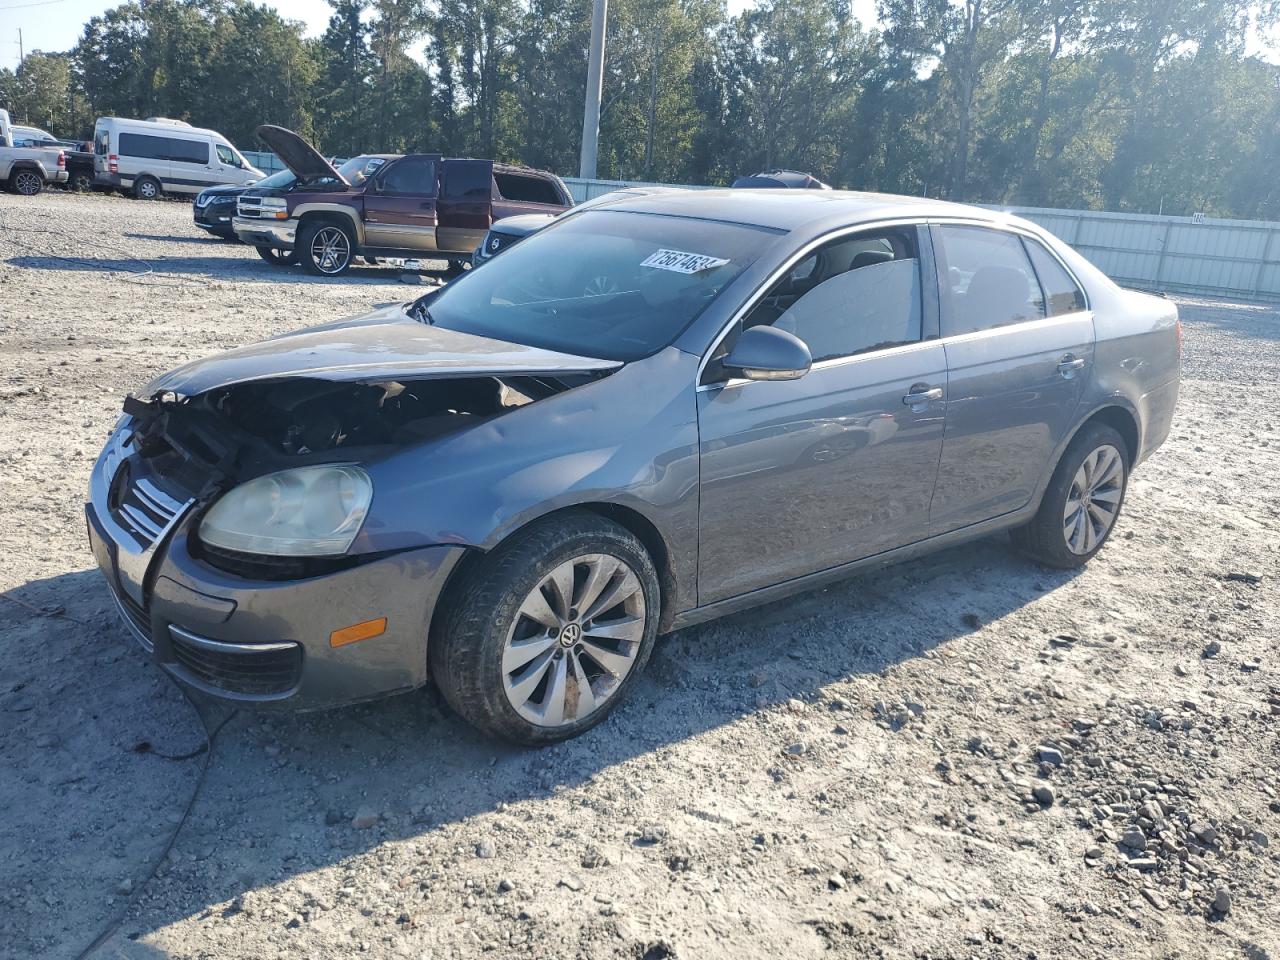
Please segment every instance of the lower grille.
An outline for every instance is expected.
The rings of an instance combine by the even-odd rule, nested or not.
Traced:
[[[301,675],[302,649],[298,643],[231,644],[200,637],[180,628],[171,626],[170,633],[174,658],[195,680],[214,688],[235,694],[267,697],[287,694],[297,686]]]
[[[112,584],[111,589],[121,614],[127,625],[133,628],[135,636],[149,652],[153,646],[150,615],[145,607],[138,603],[123,590]]]

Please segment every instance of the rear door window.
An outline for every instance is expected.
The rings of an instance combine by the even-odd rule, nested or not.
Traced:
[[[554,185],[548,180],[541,177],[495,171],[493,175],[501,197],[508,200],[562,206],[563,200]]]
[[[951,336],[980,331],[1045,317],[1044,295],[1020,238],[1013,234],[981,227],[944,225],[935,229],[940,241],[939,266],[942,273],[941,287],[943,296],[942,336]]]
[[[444,183],[444,195],[450,199],[474,201],[491,199],[493,182],[492,164],[481,160],[446,161]]]
[[[1046,298],[1047,315],[1052,317],[1086,310],[1086,301],[1081,288],[1056,258],[1038,241],[1023,237],[1025,245]]]

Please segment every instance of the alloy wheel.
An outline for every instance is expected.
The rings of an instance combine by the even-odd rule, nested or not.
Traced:
[[[1063,532],[1068,549],[1077,556],[1091,553],[1105,538],[1114,523],[1119,511],[1124,485],[1124,463],[1120,452],[1112,445],[1102,445],[1091,452],[1078,468],[1069,490],[1063,516]]]
[[[504,689],[510,705],[524,719],[538,726],[557,727],[574,724],[604,706],[617,692],[634,664],[645,634],[647,612],[641,580],[626,562],[606,554],[585,554],[559,564],[538,583],[520,605],[503,648],[502,672]]]
[[[29,196],[38,194],[42,186],[42,181],[39,175],[29,170],[21,170],[15,176],[14,184],[16,191],[20,194]]]
[[[340,273],[348,265],[351,255],[350,242],[345,232],[338,227],[326,226],[317,231],[312,238],[310,248],[313,261],[320,272],[327,274]]]

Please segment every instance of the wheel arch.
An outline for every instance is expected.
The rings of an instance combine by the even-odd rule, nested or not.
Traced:
[[[353,209],[345,205],[312,203],[299,205],[292,213],[299,221],[298,232],[306,225],[319,222],[328,222],[349,229],[352,235],[355,248],[362,247],[364,243],[363,225]],[[353,249],[353,257],[358,251]]]
[[[628,505],[608,502],[584,502],[563,506],[528,518],[505,532],[500,539],[484,548],[475,547],[468,550],[450,572],[431,615],[428,636],[432,636],[444,619],[443,611],[451,601],[453,595],[469,574],[485,557],[536,523],[561,516],[585,513],[609,520],[624,528],[638,539],[649,555],[657,571],[661,596],[661,609],[658,626],[659,634],[669,632],[676,613],[677,586],[669,543],[654,522],[638,510]]]

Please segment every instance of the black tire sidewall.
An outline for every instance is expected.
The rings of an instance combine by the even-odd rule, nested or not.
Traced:
[[[255,246],[255,250],[264,261],[274,266],[291,266],[298,262],[299,256],[296,249],[288,252],[278,251],[273,248],[261,246]],[[239,240],[234,234],[228,239]]]
[[[349,270],[356,256],[356,247],[355,240],[348,228],[336,223],[326,221],[315,224],[304,225],[298,232],[298,241],[295,249],[299,260],[307,271],[317,276],[328,277],[340,276]],[[328,227],[340,229],[348,240],[348,253],[346,262],[339,271],[322,271],[312,256],[311,247],[315,234]]]
[[[1069,569],[1084,565],[1104,547],[1119,523],[1127,493],[1131,465],[1128,447],[1123,437],[1112,427],[1099,423],[1091,423],[1082,428],[1065,451],[1046,489],[1036,516],[1019,539],[1019,545],[1036,559],[1053,567]],[[1086,457],[1103,445],[1110,445],[1118,451],[1123,465],[1121,495],[1113,523],[1092,550],[1084,554],[1073,553],[1067,546],[1062,519],[1070,489],[1076,474]]]
[[[625,529],[605,519],[587,515],[572,515],[534,525],[481,560],[451,596],[454,602],[446,614],[444,629],[430,639],[430,664],[437,687],[456,712],[478,728],[522,745],[551,744],[580,734],[602,722],[628,696],[644,669],[655,645],[661,610],[661,592],[654,563],[641,543]],[[551,569],[575,556],[604,552],[627,562],[642,584],[646,607],[646,629],[631,669],[607,704],[576,723],[564,727],[542,728],[522,718],[510,703],[503,687],[501,660],[509,628],[526,596]]]

